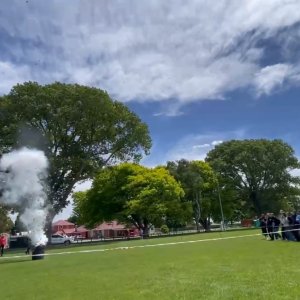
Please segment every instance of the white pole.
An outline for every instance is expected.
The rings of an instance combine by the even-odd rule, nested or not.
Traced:
[[[221,230],[223,231],[225,230],[225,226],[224,217],[222,203],[220,192],[219,183],[218,179],[217,178],[217,183],[218,195],[220,207],[221,212],[222,222]]]

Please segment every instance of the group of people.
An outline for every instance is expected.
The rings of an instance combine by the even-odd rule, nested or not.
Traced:
[[[6,234],[2,234],[4,233],[0,234],[0,256],[1,258],[4,254],[4,250],[7,246],[7,238]],[[27,245],[26,249],[25,254],[30,254],[30,251],[32,251],[32,248],[31,241],[28,237],[27,239]]]
[[[279,240],[296,241],[300,241],[300,211],[292,213],[288,213],[281,210],[278,216],[273,213],[262,214],[259,219],[260,223],[260,227],[262,231],[263,236],[268,240]]]

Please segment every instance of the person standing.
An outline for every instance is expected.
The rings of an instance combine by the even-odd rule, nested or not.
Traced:
[[[6,245],[6,238],[4,234],[1,234],[0,239],[0,256],[2,257],[4,252],[4,248]]]
[[[29,255],[32,247],[31,240],[28,236],[26,240],[27,241],[27,245],[26,249],[25,254]]]
[[[268,213],[266,214],[267,224],[267,232],[271,241],[275,240],[274,239],[274,221],[273,223],[272,213]]]
[[[296,241],[300,241],[300,237],[298,233],[299,229],[299,224],[297,222],[297,212],[294,212],[291,216],[293,224],[293,230],[292,232],[294,236]]]
[[[290,212],[287,214],[288,224],[287,232],[290,240],[295,241],[296,239],[294,233],[294,225],[293,214]]]
[[[263,235],[266,240],[268,236],[267,227],[267,220],[265,215],[263,214],[262,214],[259,220],[260,222],[260,227],[262,231],[262,235]]]
[[[290,225],[290,221],[287,213],[286,213],[282,210],[280,210],[280,214],[279,217],[281,225],[281,227],[282,239],[285,240],[289,241],[294,240],[293,234],[291,233],[290,229],[291,229]]]
[[[281,237],[278,231],[279,231],[280,220],[279,219],[275,217],[273,213],[268,213],[267,216],[267,230],[270,237],[270,240],[276,240],[281,238]]]
[[[278,218],[273,214],[272,213],[273,223],[274,237],[277,241],[278,240],[282,238],[280,234],[279,235],[280,219]]]
[[[298,241],[300,241],[300,211],[297,211],[295,215],[295,233],[297,234],[295,234],[297,242]]]

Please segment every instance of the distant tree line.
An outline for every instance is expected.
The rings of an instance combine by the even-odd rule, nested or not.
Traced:
[[[100,170],[94,179],[92,187],[89,191],[74,193],[75,205],[74,211],[78,218],[77,221],[91,227],[102,221],[115,219],[133,225],[147,233],[150,225],[159,226],[164,224],[173,228],[195,223],[197,229],[210,230],[211,220],[221,221],[223,212],[224,219],[231,222],[239,220],[244,217],[253,217],[267,211],[277,212],[281,209],[294,210],[299,202],[299,177],[292,175],[291,171],[300,167],[292,148],[281,140],[261,140],[234,140],[225,142],[217,146],[207,154],[206,161],[189,161],[184,159],[169,162],[164,166],[159,166],[155,168],[148,168],[128,163],[113,166]]]

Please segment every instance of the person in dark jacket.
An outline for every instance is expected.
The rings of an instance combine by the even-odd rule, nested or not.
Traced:
[[[287,217],[288,225],[286,229],[287,231],[289,241],[295,241],[294,228],[293,214],[289,212],[287,215]]]
[[[281,237],[279,233],[280,220],[279,219],[275,217],[273,213],[268,213],[267,216],[267,230],[271,240],[278,239],[282,238]]]
[[[260,223],[260,227],[262,231],[262,236],[263,234],[264,238],[267,238],[268,237],[267,226],[267,220],[265,214],[262,214],[260,218],[259,219]]]
[[[293,221],[290,213],[285,213],[282,209],[280,212],[279,218],[281,223],[282,239],[284,240],[291,241],[295,241],[295,238],[292,232],[293,226]]]
[[[296,241],[300,241],[300,216],[299,218],[300,212],[294,212],[293,216],[292,214],[293,224],[293,233],[296,240]]]
[[[25,253],[25,254],[29,255],[32,247],[31,239],[28,237],[27,238],[27,247]]]
[[[274,224],[274,229],[273,227],[274,233],[274,238],[276,239],[280,239],[282,238],[279,232],[280,223],[281,223],[279,218],[277,217],[273,214],[272,215],[272,216]]]

